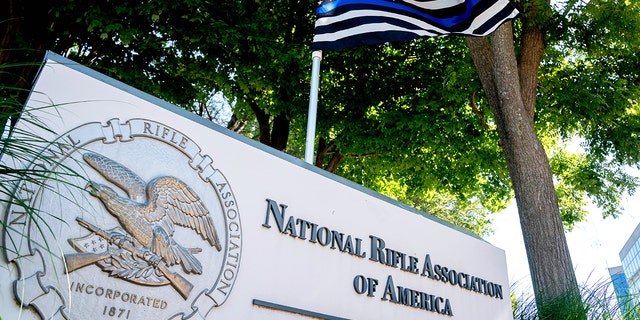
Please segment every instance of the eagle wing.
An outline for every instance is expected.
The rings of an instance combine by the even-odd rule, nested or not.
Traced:
[[[147,213],[144,217],[150,222],[159,222],[171,236],[174,231],[173,224],[189,228],[194,230],[205,240],[219,251],[221,250],[217,234],[211,218],[208,211],[200,199],[190,187],[180,180],[174,177],[165,176],[157,178],[150,182],[147,192],[150,204],[152,204],[152,210]]]
[[[126,192],[131,200],[140,203],[146,203],[146,182],[133,172],[121,164],[104,156],[94,153],[88,152],[83,155],[83,159],[106,179]]]

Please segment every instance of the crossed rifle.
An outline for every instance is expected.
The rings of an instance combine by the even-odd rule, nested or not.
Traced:
[[[106,231],[99,228],[93,225],[79,217],[75,218],[81,226],[121,248],[130,252],[135,256],[143,259],[152,265],[151,261],[159,261],[161,260],[155,253],[148,251],[143,251],[129,242],[125,241],[112,241],[113,237]],[[64,257],[66,264],[66,274],[81,268],[95,263],[110,257],[112,255],[107,251],[100,253],[80,252],[69,254],[65,254]],[[163,261],[154,266],[158,270],[169,280],[171,284],[182,296],[186,300],[190,293],[193,287],[191,283],[179,274],[171,271]]]

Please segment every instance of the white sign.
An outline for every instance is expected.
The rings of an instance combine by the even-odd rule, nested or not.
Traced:
[[[48,160],[19,161],[6,156],[1,160],[18,168],[32,168],[61,173],[39,181],[25,180],[16,185],[14,196],[24,202],[4,206],[3,259],[0,275],[1,318],[12,319],[309,319],[512,319],[505,253],[470,233],[406,207],[383,196],[234,133],[169,104],[56,55],[48,55],[18,127],[52,142],[36,144]],[[33,216],[25,207],[35,208]]]

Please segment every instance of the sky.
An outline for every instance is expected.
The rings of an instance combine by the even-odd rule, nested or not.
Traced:
[[[624,200],[622,204],[624,211],[618,218],[602,218],[601,211],[594,207],[589,208],[589,214],[586,220],[577,224],[572,231],[566,234],[569,248],[578,284],[591,284],[610,280],[608,268],[622,265],[618,254],[640,221],[640,194],[636,193],[635,195]],[[531,287],[528,264],[515,201],[505,210],[492,216],[494,233],[484,239],[505,251],[510,284],[517,283],[516,291],[520,290],[525,291]]]

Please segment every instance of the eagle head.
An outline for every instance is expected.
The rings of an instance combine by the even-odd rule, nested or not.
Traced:
[[[114,200],[118,199],[119,196],[117,194],[113,189],[108,186],[91,181],[89,181],[84,189],[88,191],[88,193],[102,201],[103,203],[107,204]]]

